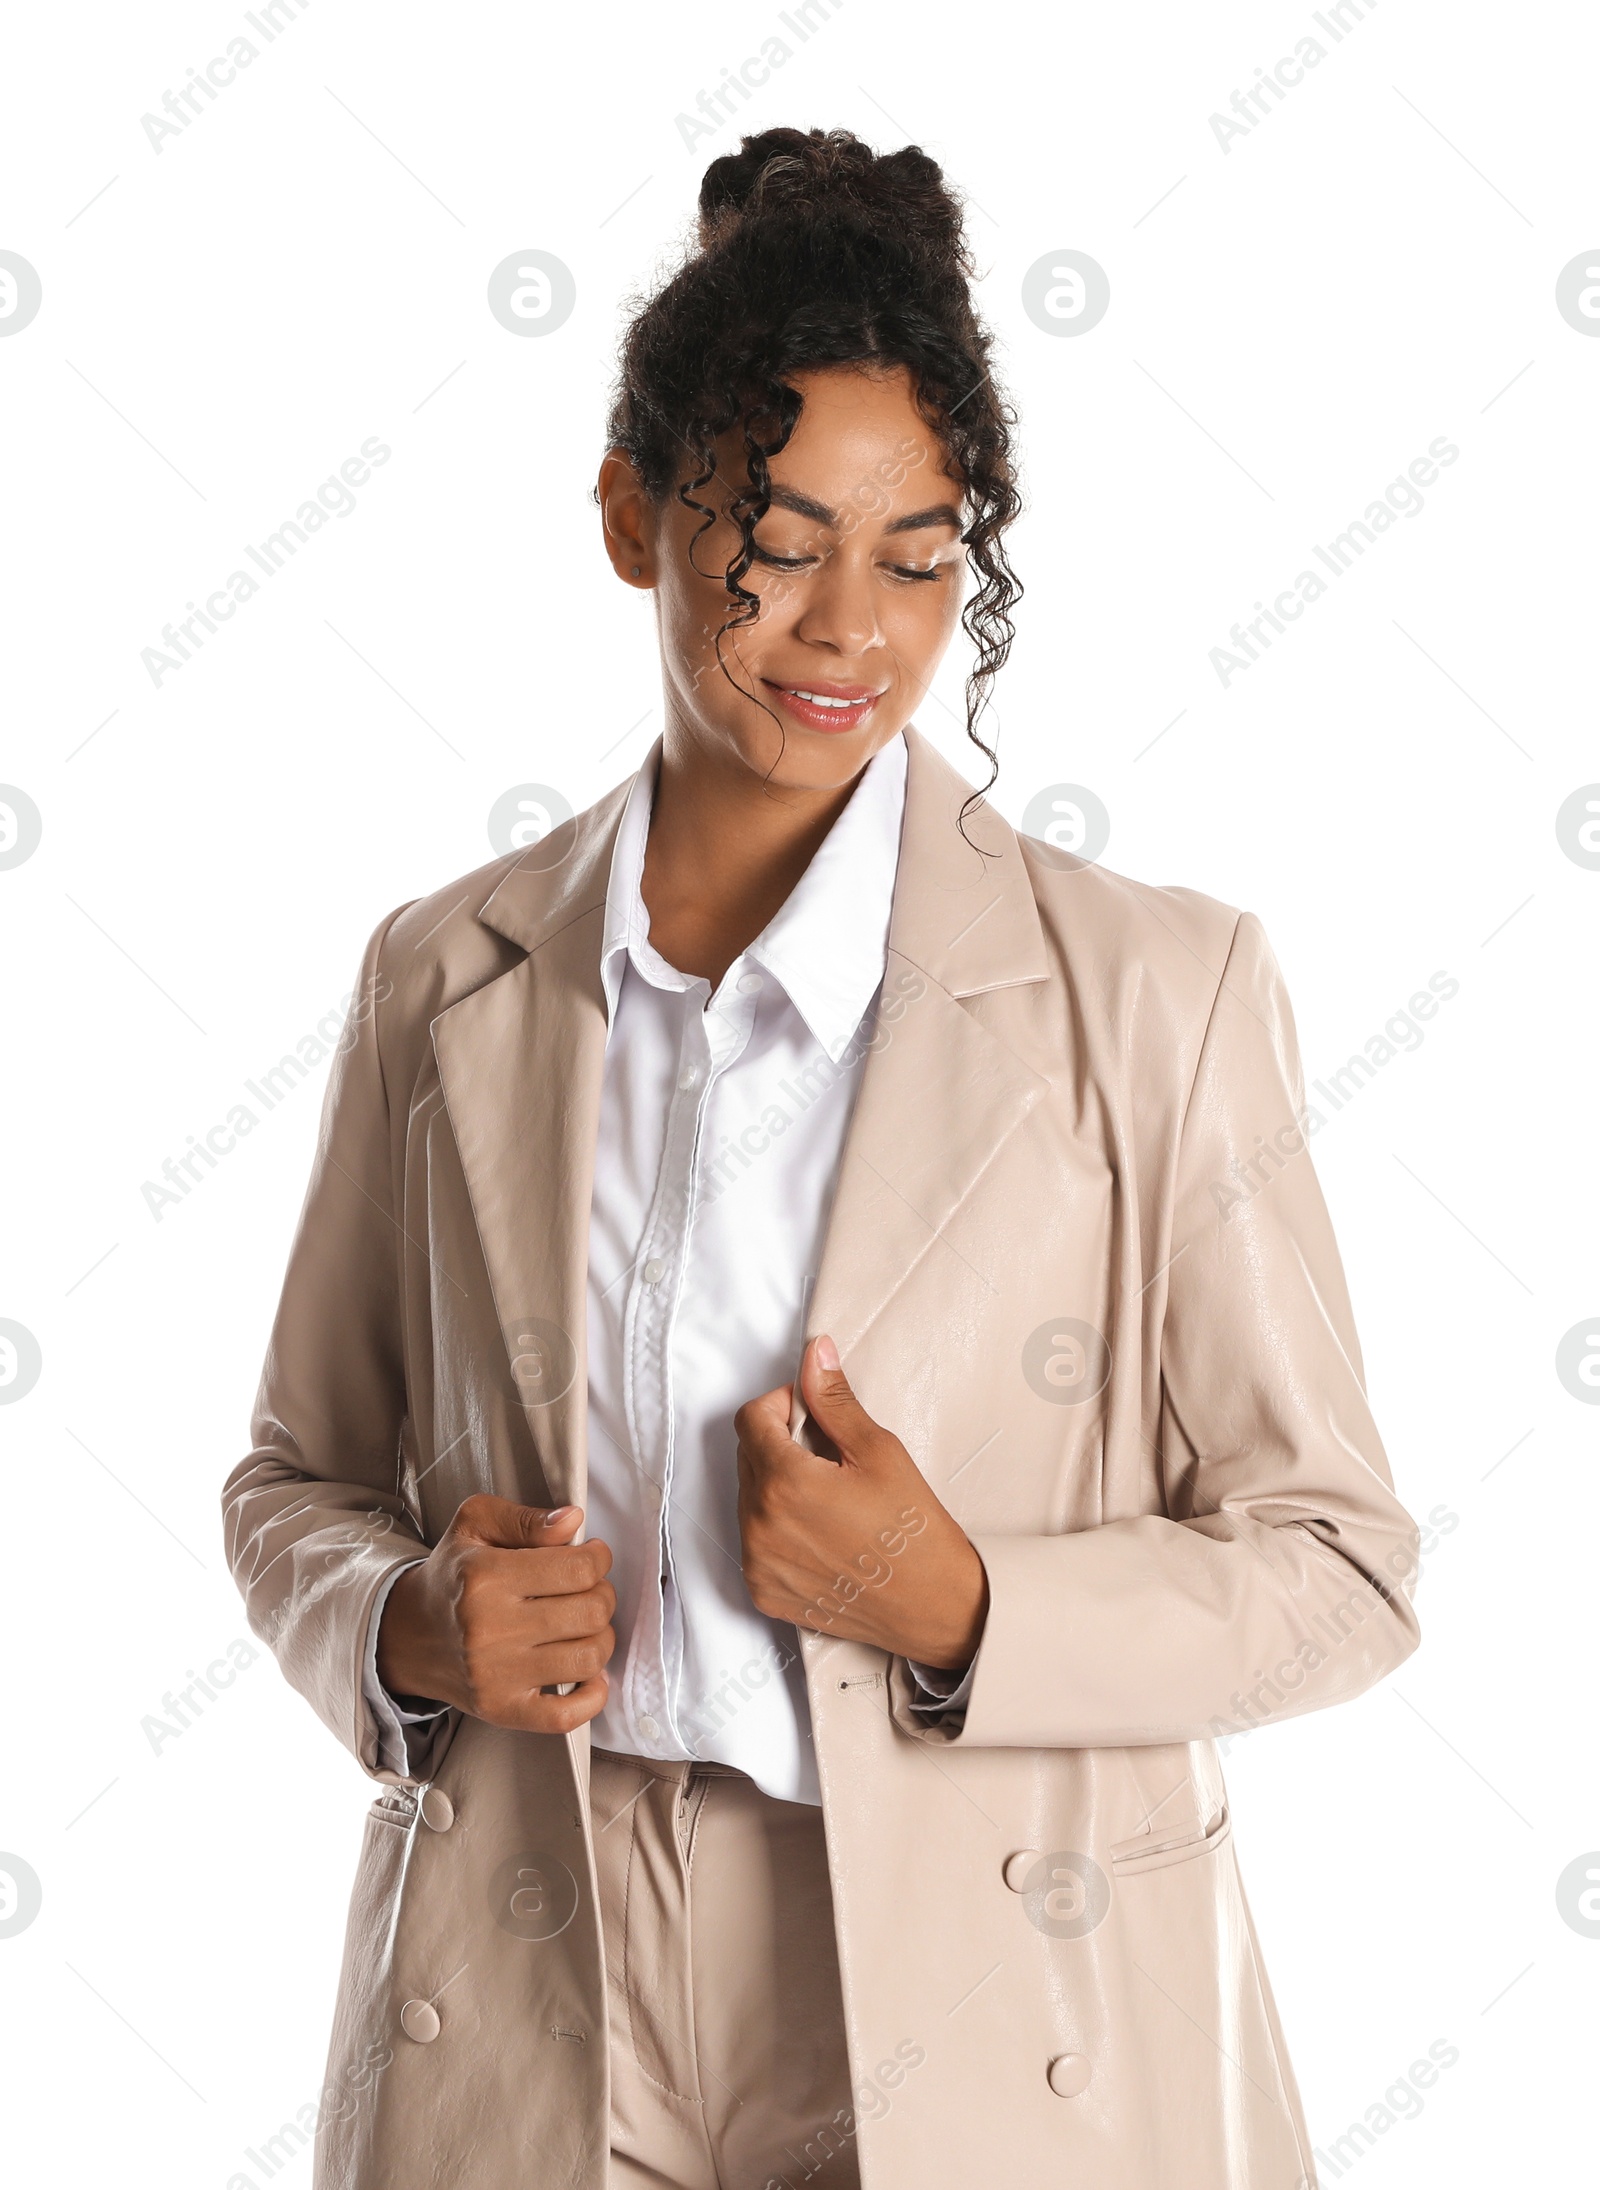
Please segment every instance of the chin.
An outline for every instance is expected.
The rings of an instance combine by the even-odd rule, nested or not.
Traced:
[[[746,766],[776,786],[813,789],[835,787],[852,779],[898,731],[901,725],[886,731],[881,724],[848,731],[815,731],[787,720],[778,725],[763,717],[758,730],[736,732],[733,742]]]

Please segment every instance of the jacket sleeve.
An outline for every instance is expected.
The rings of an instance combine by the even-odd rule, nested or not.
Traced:
[[[1344,1273],[1308,1147],[1304,1087],[1289,997],[1259,920],[1241,914],[1204,1036],[1179,1139],[1161,1346],[1161,1481],[1165,1510],[1059,1536],[977,1536],[992,1595],[964,1722],[943,1737],[970,1746],[1117,1746],[1191,1741],[1301,1714],[1355,1696],[1401,1664],[1420,1639],[1411,1600],[1418,1571],[1418,1529],[1398,1501],[1370,1408]]]
[[[399,1166],[376,1030],[392,987],[381,965],[391,914],[368,944],[325,1092],[318,1144],[256,1401],[250,1454],[229,1475],[222,1498],[227,1556],[254,1630],[273,1649],[282,1671],[374,1778],[392,1784],[403,1776],[380,1761],[380,1728],[362,1692],[368,1616],[388,1577],[427,1552],[401,1494],[401,1435],[407,1404],[401,1337]],[[451,1712],[437,1729],[433,1746],[441,1751],[459,1715]]]

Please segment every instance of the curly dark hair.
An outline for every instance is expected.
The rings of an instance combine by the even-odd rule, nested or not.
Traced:
[[[967,682],[967,733],[991,764],[986,790],[998,774],[997,750],[979,735],[978,723],[1015,633],[1009,612],[1023,591],[1006,557],[1003,535],[1020,510],[1010,435],[1016,416],[990,374],[991,336],[976,314],[969,286],[975,268],[964,236],[962,207],[933,158],[914,145],[880,156],[849,131],[775,128],[744,138],[739,150],[712,161],[701,182],[697,242],[674,275],[637,309],[625,333],[607,426],[610,445],[626,452],[650,497],[660,505],[671,493],[702,518],[696,538],[716,522],[716,510],[698,497],[716,475],[715,441],[740,427],[749,479],[730,488],[725,510],[742,539],[723,576],[733,606],[715,641],[724,676],[723,638],[757,617],[761,598],[742,583],[755,560],[754,528],[769,507],[769,461],[788,443],[803,406],[790,378],[804,370],[847,365],[909,369],[918,412],[943,447],[963,490],[966,558],[978,582],[961,615],[978,655]]]

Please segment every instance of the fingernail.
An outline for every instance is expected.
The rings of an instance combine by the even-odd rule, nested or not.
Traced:
[[[582,1510],[576,1506],[568,1504],[548,1511],[545,1518],[545,1527],[553,1526]]]
[[[815,1340],[815,1358],[817,1366],[830,1373],[840,1370],[841,1362],[837,1348],[830,1335],[822,1334]]]

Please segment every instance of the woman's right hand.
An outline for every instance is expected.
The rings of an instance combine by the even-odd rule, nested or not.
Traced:
[[[604,1669],[614,1649],[615,1590],[606,1578],[613,1559],[606,1543],[571,1541],[583,1518],[581,1507],[539,1509],[484,1493],[467,1497],[426,1559],[404,1572],[388,1594],[377,1639],[377,1674],[391,1695],[433,1699],[504,1729],[566,1734],[602,1710],[610,1686]],[[567,1695],[543,1692],[566,1682],[578,1684]]]

